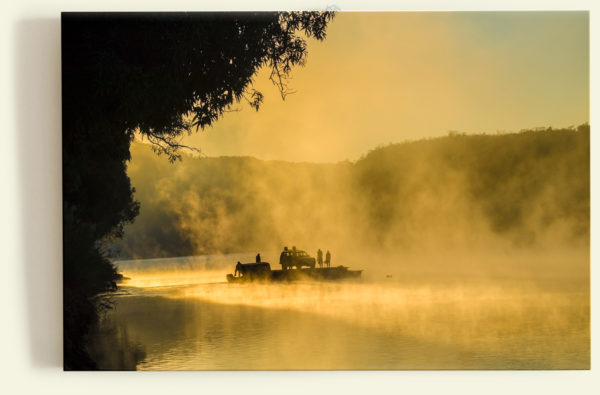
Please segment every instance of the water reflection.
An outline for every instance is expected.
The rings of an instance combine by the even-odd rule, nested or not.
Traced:
[[[136,370],[139,363],[146,357],[145,348],[140,342],[132,340],[128,333],[128,328],[127,324],[115,319],[111,316],[101,316],[98,327],[90,335],[92,340],[88,346],[88,350],[91,356],[97,364],[98,370]]]
[[[131,279],[110,315],[110,320],[126,329],[129,338],[143,345],[147,356],[136,367],[142,370],[177,370],[200,369],[233,370],[244,369],[589,369],[589,288],[585,280],[546,277],[542,282],[519,278],[489,279],[445,278],[439,281],[419,279],[350,283],[305,283],[278,285],[231,285],[221,282],[203,281],[226,271],[217,265],[207,269],[197,267],[190,269],[196,282],[188,281],[178,284],[174,279],[183,275],[181,267],[172,277],[164,274],[122,269]],[[153,283],[150,278],[164,279]]]

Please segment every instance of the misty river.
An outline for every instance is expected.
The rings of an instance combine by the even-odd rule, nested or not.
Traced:
[[[226,284],[225,275],[232,272],[236,261],[252,262],[254,254],[241,254],[124,261],[115,262],[127,278],[114,299],[115,306],[103,319],[103,326],[111,330],[117,341],[99,336],[96,345],[96,354],[105,359],[104,368],[123,368],[114,358],[127,358],[127,349],[138,356],[134,366],[139,370],[229,370],[350,369],[588,369],[590,365],[589,294],[588,262],[584,258],[564,270],[548,269],[533,277],[530,271],[507,270],[494,272],[428,271],[426,264],[417,271],[365,270],[361,281],[339,282],[304,282],[285,284]],[[263,254],[276,270],[278,253]],[[126,351],[111,351],[117,342]],[[359,263],[353,263],[351,269],[362,269]]]

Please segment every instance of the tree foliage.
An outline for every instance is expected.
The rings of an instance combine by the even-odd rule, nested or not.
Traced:
[[[177,139],[193,128],[203,128],[212,124],[236,101],[245,100],[257,110],[262,102],[263,95],[252,88],[252,78],[260,67],[267,66],[271,71],[271,80],[279,87],[283,98],[289,92],[287,82],[293,66],[304,64],[306,56],[306,36],[324,40],[327,23],[334,15],[330,12],[284,12],[278,13],[233,14],[229,13],[183,14],[144,14],[64,15],[63,46],[65,52],[77,59],[64,59],[64,73],[73,83],[64,84],[66,98],[73,98],[73,102],[65,102],[71,115],[69,119],[87,124],[90,117],[96,120],[107,117],[129,136],[137,129],[154,143],[159,151],[173,157],[180,146]],[[182,115],[191,115],[192,122],[185,121]]]
[[[262,66],[271,69],[271,79],[279,88],[283,98],[290,92],[287,83],[293,67],[303,65],[306,58],[306,39],[312,37],[323,41],[328,22],[334,17],[332,12],[272,12],[268,13],[91,13],[64,13],[62,21],[63,129],[63,206],[65,314],[65,368],[94,368],[93,362],[81,354],[82,343],[95,315],[90,310],[96,294],[114,288],[115,269],[102,252],[102,242],[108,238],[123,236],[123,225],[134,220],[139,211],[126,170],[130,146],[136,131],[150,141],[158,154],[165,154],[172,161],[180,157],[181,139],[184,134],[210,126],[237,102],[245,101],[258,110],[263,98],[262,94],[252,88],[252,78]]]

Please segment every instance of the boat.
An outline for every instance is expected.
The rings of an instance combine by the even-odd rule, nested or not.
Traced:
[[[349,279],[357,279],[361,277],[362,270],[349,270],[349,267],[340,265],[335,267],[324,266],[318,267],[315,266],[315,260],[303,251],[294,249],[292,252],[285,249],[280,258],[281,270],[272,270],[270,264],[266,262],[244,263],[238,262],[235,268],[234,274],[226,274],[227,283],[268,282],[318,281],[333,281]]]

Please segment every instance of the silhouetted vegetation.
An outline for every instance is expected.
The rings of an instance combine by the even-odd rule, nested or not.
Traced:
[[[322,164],[292,163],[236,157],[208,158],[187,157],[175,166],[162,166],[145,144],[134,144],[134,158],[128,171],[137,189],[136,196],[142,203],[141,214],[134,224],[127,226],[124,240],[113,247],[123,258],[143,258],[263,250],[276,251],[291,240],[302,245],[311,245],[317,240],[335,243],[341,248],[359,246],[369,249],[403,250],[455,246],[467,248],[483,245],[492,239],[523,248],[546,244],[569,247],[588,244],[589,240],[589,125],[583,125],[576,129],[546,130],[500,135],[452,135],[445,137],[391,145],[375,149],[354,163]]]
[[[99,309],[106,305],[106,300],[97,295],[115,288],[116,270],[103,251],[106,242],[122,236],[124,225],[133,221],[141,207],[133,199],[133,189],[125,170],[130,156],[129,148],[136,130],[151,143],[155,152],[167,155],[171,162],[179,157],[181,135],[209,126],[225,113],[233,102],[245,101],[258,110],[263,96],[251,87],[252,77],[263,65],[271,70],[271,77],[284,97],[287,92],[287,81],[293,66],[302,65],[306,56],[306,36],[324,40],[326,27],[333,14],[328,12],[250,13],[94,14],[64,13],[62,20],[63,171],[64,295],[64,369],[93,369],[98,367],[86,350],[85,344],[91,328],[97,323]]]
[[[481,215],[486,227],[496,234],[508,238],[517,245],[530,245],[550,227],[559,223],[567,227],[564,242],[587,241],[589,236],[590,176],[589,125],[582,125],[576,129],[542,130],[500,135],[475,135],[453,134],[443,138],[393,145],[374,150],[357,163],[357,180],[363,201],[369,209],[368,220],[374,230],[373,241],[389,240],[388,232],[399,232],[398,224],[414,220],[414,212],[422,215],[425,209],[432,218],[420,218],[424,222],[438,223],[437,213],[443,213],[447,203],[460,214]],[[465,232],[460,223],[455,223],[457,233]],[[394,240],[401,243],[403,234]]]
[[[145,347],[138,342],[131,339],[125,326],[114,321],[106,317],[102,317],[98,326],[93,329],[91,335],[92,340],[88,347],[89,353],[99,370],[136,370],[137,364],[146,357]]]

